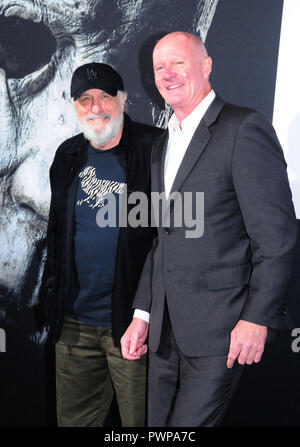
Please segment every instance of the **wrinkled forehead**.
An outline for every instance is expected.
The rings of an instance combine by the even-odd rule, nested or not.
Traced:
[[[104,1],[100,0],[43,0],[43,2],[39,2],[24,0],[1,0],[0,13],[6,17],[16,16],[36,22],[41,22],[47,24],[64,21],[65,23],[69,23],[73,22],[74,26],[76,27],[87,20],[91,23],[97,15],[97,11],[102,5]]]
[[[46,0],[40,1],[18,0],[1,0],[0,5],[0,15],[7,17],[16,16],[39,23],[43,23],[47,25],[57,25],[62,22],[64,27],[69,26],[75,29],[84,31],[83,27],[87,23],[95,25],[95,29],[99,29],[99,20],[109,16],[109,23],[115,20],[119,22],[125,14],[128,22],[130,18],[134,19],[136,12],[140,10],[140,7],[144,0],[136,2],[136,0],[126,0],[121,2],[117,0]]]
[[[182,22],[181,16],[178,12],[183,0],[173,0],[161,5],[161,14],[157,16],[157,0],[151,0],[45,0],[41,1],[25,0],[0,0],[0,16],[9,17],[15,16],[38,23],[56,27],[61,25],[62,29],[75,30],[79,30],[84,33],[88,31],[84,27],[88,22],[89,26],[88,32],[92,27],[99,32],[99,23],[103,29],[110,24],[115,31],[119,23],[123,25],[123,33],[125,36],[129,25],[134,23],[136,19],[142,15],[148,19],[155,16],[156,29],[165,24],[167,17],[169,20],[169,27],[174,30],[174,27]],[[203,26],[205,29],[205,21],[210,15],[218,0],[189,0],[187,8],[182,12],[187,22],[191,21],[195,21],[195,25],[202,15],[204,19]],[[141,28],[146,28],[151,21],[147,21],[141,24]]]

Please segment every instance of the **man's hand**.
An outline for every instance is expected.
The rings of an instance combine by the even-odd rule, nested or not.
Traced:
[[[121,339],[121,349],[123,358],[130,360],[134,360],[138,359],[147,352],[147,347],[144,343],[147,337],[149,324],[145,321],[139,318],[134,318],[124,334]]]
[[[227,367],[232,368],[235,361],[237,360],[239,364],[252,364],[253,362],[258,363],[261,359],[264,348],[267,335],[267,327],[241,320],[240,319],[231,333],[230,346],[227,361]]]

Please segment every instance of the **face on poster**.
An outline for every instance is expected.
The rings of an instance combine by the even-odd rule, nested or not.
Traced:
[[[50,201],[49,170],[56,150],[60,143],[79,132],[69,94],[70,79],[74,70],[82,64],[93,61],[103,62],[113,65],[122,74],[129,96],[129,114],[133,111],[140,120],[162,125],[166,111],[160,110],[145,91],[143,84],[144,71],[143,45],[147,40],[174,30],[182,29],[198,34],[204,41],[212,21],[218,0],[188,0],[183,10],[181,0],[169,0],[158,6],[156,0],[109,0],[62,0],[37,2],[25,0],[2,0],[0,6],[0,104],[0,191],[1,197],[0,232],[1,247],[0,256],[0,306],[11,302],[19,308],[36,305],[37,301],[45,256],[45,238]]]

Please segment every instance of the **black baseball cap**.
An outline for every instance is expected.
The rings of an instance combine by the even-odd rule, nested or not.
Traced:
[[[121,77],[114,68],[104,63],[99,63],[91,62],[83,65],[77,68],[72,75],[70,92],[73,99],[76,100],[80,97],[82,93],[90,89],[100,89],[112,96],[116,96],[119,89],[120,91],[124,90],[124,85]]]

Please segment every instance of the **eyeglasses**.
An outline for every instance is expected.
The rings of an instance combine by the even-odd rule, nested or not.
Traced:
[[[114,102],[112,101],[116,98],[108,94],[104,92],[97,95],[82,94],[77,100],[81,106],[82,106],[86,108],[90,108],[96,103],[100,102],[109,103]]]

